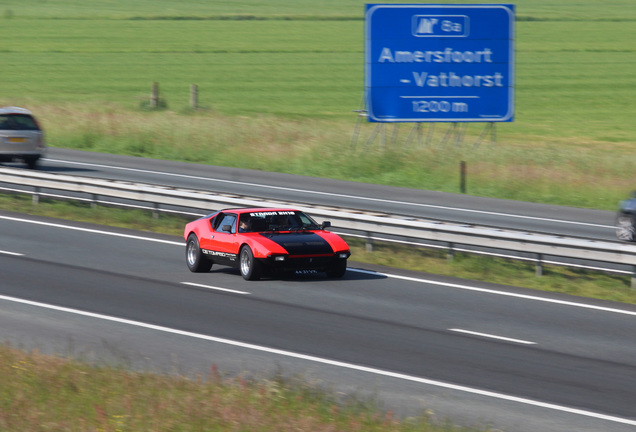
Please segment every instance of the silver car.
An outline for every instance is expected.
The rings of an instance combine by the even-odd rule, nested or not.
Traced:
[[[21,160],[25,162],[29,168],[35,168],[39,159],[43,156],[46,148],[43,132],[37,121],[29,110],[23,108],[13,107],[0,107],[0,162],[7,161]]]

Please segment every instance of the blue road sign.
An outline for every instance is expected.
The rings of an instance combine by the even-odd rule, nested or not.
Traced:
[[[369,121],[378,122],[507,122],[514,120],[514,5],[504,4],[442,5],[436,4],[367,4],[365,16],[365,98]]]

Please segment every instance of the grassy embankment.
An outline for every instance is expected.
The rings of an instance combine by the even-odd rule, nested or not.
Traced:
[[[195,379],[183,377],[131,372],[124,369],[105,366],[92,366],[67,359],[23,352],[0,344],[0,431],[100,431],[104,432],[147,431],[248,431],[277,432],[307,431],[316,432],[388,432],[439,432],[457,430],[449,426],[431,426],[429,417],[399,420],[390,412],[381,412],[374,401],[340,397],[312,386],[299,379],[274,377],[258,381],[224,377],[212,366],[208,374]]]

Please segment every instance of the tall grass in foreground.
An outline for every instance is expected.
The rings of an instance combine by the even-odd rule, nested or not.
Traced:
[[[312,387],[300,379],[276,377],[259,380],[246,380],[240,377],[224,378],[212,364],[208,375],[191,378],[134,372],[100,365],[91,365],[58,357],[20,351],[0,344],[0,430],[7,431],[119,431],[241,431],[284,432],[288,431],[337,432],[366,432],[405,431],[440,432],[460,429],[450,426],[433,426],[427,417],[397,420],[391,412],[382,412],[373,402],[339,397],[323,389]]]

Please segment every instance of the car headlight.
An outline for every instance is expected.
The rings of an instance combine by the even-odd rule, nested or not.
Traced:
[[[279,255],[274,257],[274,261],[281,262],[285,261],[286,257],[282,255]]]
[[[338,254],[338,258],[343,259],[347,259],[349,255],[348,253],[344,252],[345,253],[340,253]]]

